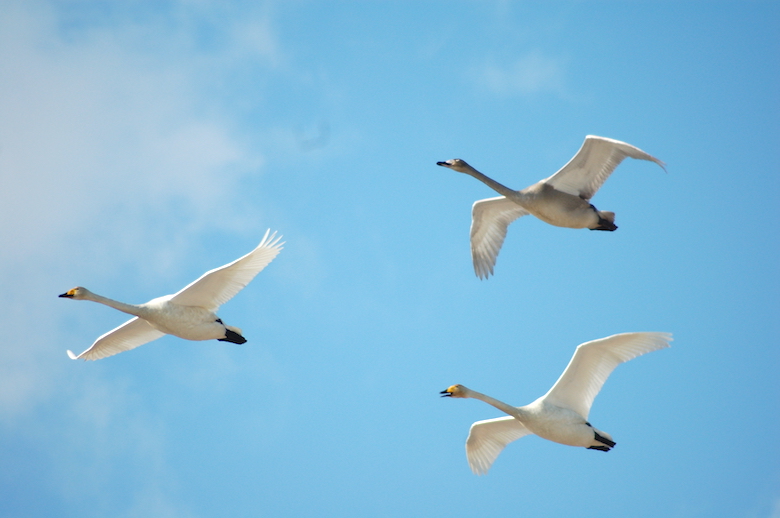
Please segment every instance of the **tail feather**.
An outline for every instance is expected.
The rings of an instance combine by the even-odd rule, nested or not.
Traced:
[[[592,230],[615,231],[618,227],[614,223],[615,217],[615,213],[607,211],[600,211],[596,210],[597,214],[599,218],[598,222],[598,226],[590,229]]]

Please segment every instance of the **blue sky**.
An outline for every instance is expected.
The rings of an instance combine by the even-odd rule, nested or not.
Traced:
[[[775,2],[210,2],[6,1],[0,4],[0,234],[0,283],[6,296],[0,318],[6,337],[0,349],[0,498],[5,516],[63,517],[376,516],[780,517],[779,235],[780,9]],[[673,346],[618,367],[596,399],[589,419],[619,443],[608,455],[526,437],[507,447],[486,477],[471,474],[463,446],[472,421],[501,416],[482,402],[439,399],[439,391],[458,382],[513,404],[528,404],[553,385],[578,343],[630,330],[673,332]],[[617,212],[615,233],[554,228],[528,216],[511,225],[493,277],[480,282],[472,271],[468,241],[471,203],[496,194],[478,181],[434,164],[458,156],[509,187],[521,188],[550,175],[570,159],[588,133],[626,141],[667,162],[668,174],[649,162],[625,161],[592,200],[598,208]],[[102,305],[61,300],[55,296],[78,284],[118,300],[138,303],[178,290],[204,272],[251,251],[269,227],[284,235],[287,245],[273,263],[219,312],[224,321],[242,328],[249,343],[187,342],[171,336],[100,362],[71,362],[64,351],[80,351],[127,317]]]

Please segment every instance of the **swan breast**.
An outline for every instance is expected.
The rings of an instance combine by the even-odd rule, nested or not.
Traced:
[[[592,444],[594,435],[593,428],[587,424],[585,418],[572,410],[538,400],[533,403],[522,408],[528,417],[521,422],[532,432],[545,439],[565,445],[586,447]]]
[[[519,192],[517,202],[536,217],[554,226],[570,228],[589,228],[598,224],[599,216],[589,202],[577,196],[558,190],[544,182],[539,182]]]
[[[170,301],[170,296],[166,296],[155,299],[141,306],[140,317],[148,321],[151,326],[161,331],[185,339],[198,341],[223,338],[225,334],[225,326],[219,320],[215,313],[202,307],[180,305]]]

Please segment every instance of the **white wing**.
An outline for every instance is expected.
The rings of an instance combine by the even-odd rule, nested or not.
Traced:
[[[471,427],[466,444],[466,452],[469,465],[473,472],[478,475],[486,474],[494,461],[504,448],[509,443],[531,433],[522,423],[513,417],[508,416],[499,418],[475,422]]]
[[[577,153],[566,165],[553,175],[544,181],[558,190],[589,200],[593,196],[619,164],[627,157],[651,161],[664,168],[664,163],[641,150],[627,143],[607,138],[589,135]]]
[[[618,365],[646,353],[668,347],[671,339],[671,333],[639,332],[618,334],[579,345],[565,370],[550,390],[541,398],[557,406],[571,409],[587,419],[593,401],[608,377]]]
[[[520,217],[530,213],[516,203],[503,196],[476,201],[472,206],[472,222],[470,234],[472,256],[475,273],[483,280],[493,273],[493,269],[507,232],[508,224]]]
[[[215,312],[219,307],[230,299],[251,282],[253,278],[271,262],[281,250],[284,243],[279,243],[281,236],[275,239],[276,233],[269,237],[269,228],[260,244],[250,253],[228,264],[205,273],[199,278],[172,296],[170,300],[182,305],[203,307]]]
[[[154,328],[145,320],[135,317],[101,336],[86,350],[77,356],[68,349],[67,353],[71,359],[97,360],[123,352],[137,347],[159,338],[166,334]]]

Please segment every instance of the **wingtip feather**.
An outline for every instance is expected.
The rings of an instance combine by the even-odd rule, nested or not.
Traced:
[[[283,236],[281,235],[277,236],[277,231],[274,231],[273,234],[270,234],[271,231],[269,227],[266,232],[263,238],[257,248],[276,248],[280,251],[285,243],[286,242],[280,242]]]
[[[78,359],[78,356],[74,354],[71,350],[67,350],[67,355],[68,355],[70,359],[74,360]]]

